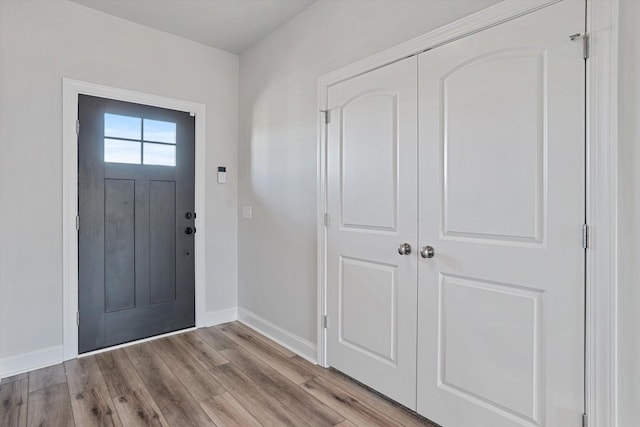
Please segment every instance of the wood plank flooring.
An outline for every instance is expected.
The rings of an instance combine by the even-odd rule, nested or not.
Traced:
[[[0,427],[63,426],[89,427],[94,426],[235,426],[239,427],[280,426],[435,426],[412,412],[384,398],[335,371],[315,366],[237,321],[155,340],[78,359],[5,379],[0,384]]]

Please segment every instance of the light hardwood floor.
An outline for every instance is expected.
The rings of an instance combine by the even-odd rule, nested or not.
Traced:
[[[0,384],[0,427],[24,426],[242,426],[436,426],[345,377],[336,371],[321,368],[310,363],[238,322],[213,327],[205,328],[66,362],[61,364],[4,379]]]

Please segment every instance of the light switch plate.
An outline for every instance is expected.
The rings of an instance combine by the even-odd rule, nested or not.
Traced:
[[[242,207],[242,218],[245,219],[252,219],[252,206],[244,205]]]

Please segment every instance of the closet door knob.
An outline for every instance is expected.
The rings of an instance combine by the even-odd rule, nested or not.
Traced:
[[[398,253],[401,255],[407,255],[411,254],[412,250],[411,245],[408,243],[404,243],[400,245],[398,249]]]
[[[430,246],[426,245],[428,246],[423,246],[420,251],[420,254],[422,258],[433,258],[435,254],[434,248],[431,246]]]

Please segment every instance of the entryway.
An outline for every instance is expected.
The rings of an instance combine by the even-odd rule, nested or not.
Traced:
[[[567,0],[334,85],[328,88],[327,161],[327,363],[444,426],[577,426],[584,410],[585,253],[582,236],[585,213],[585,67],[582,46],[569,36],[585,32],[585,2]]]
[[[82,353],[131,341],[195,326],[195,275],[194,271],[195,201],[195,119],[190,113],[79,94],[78,101],[79,130],[78,135],[78,274],[79,328],[78,351]]]

